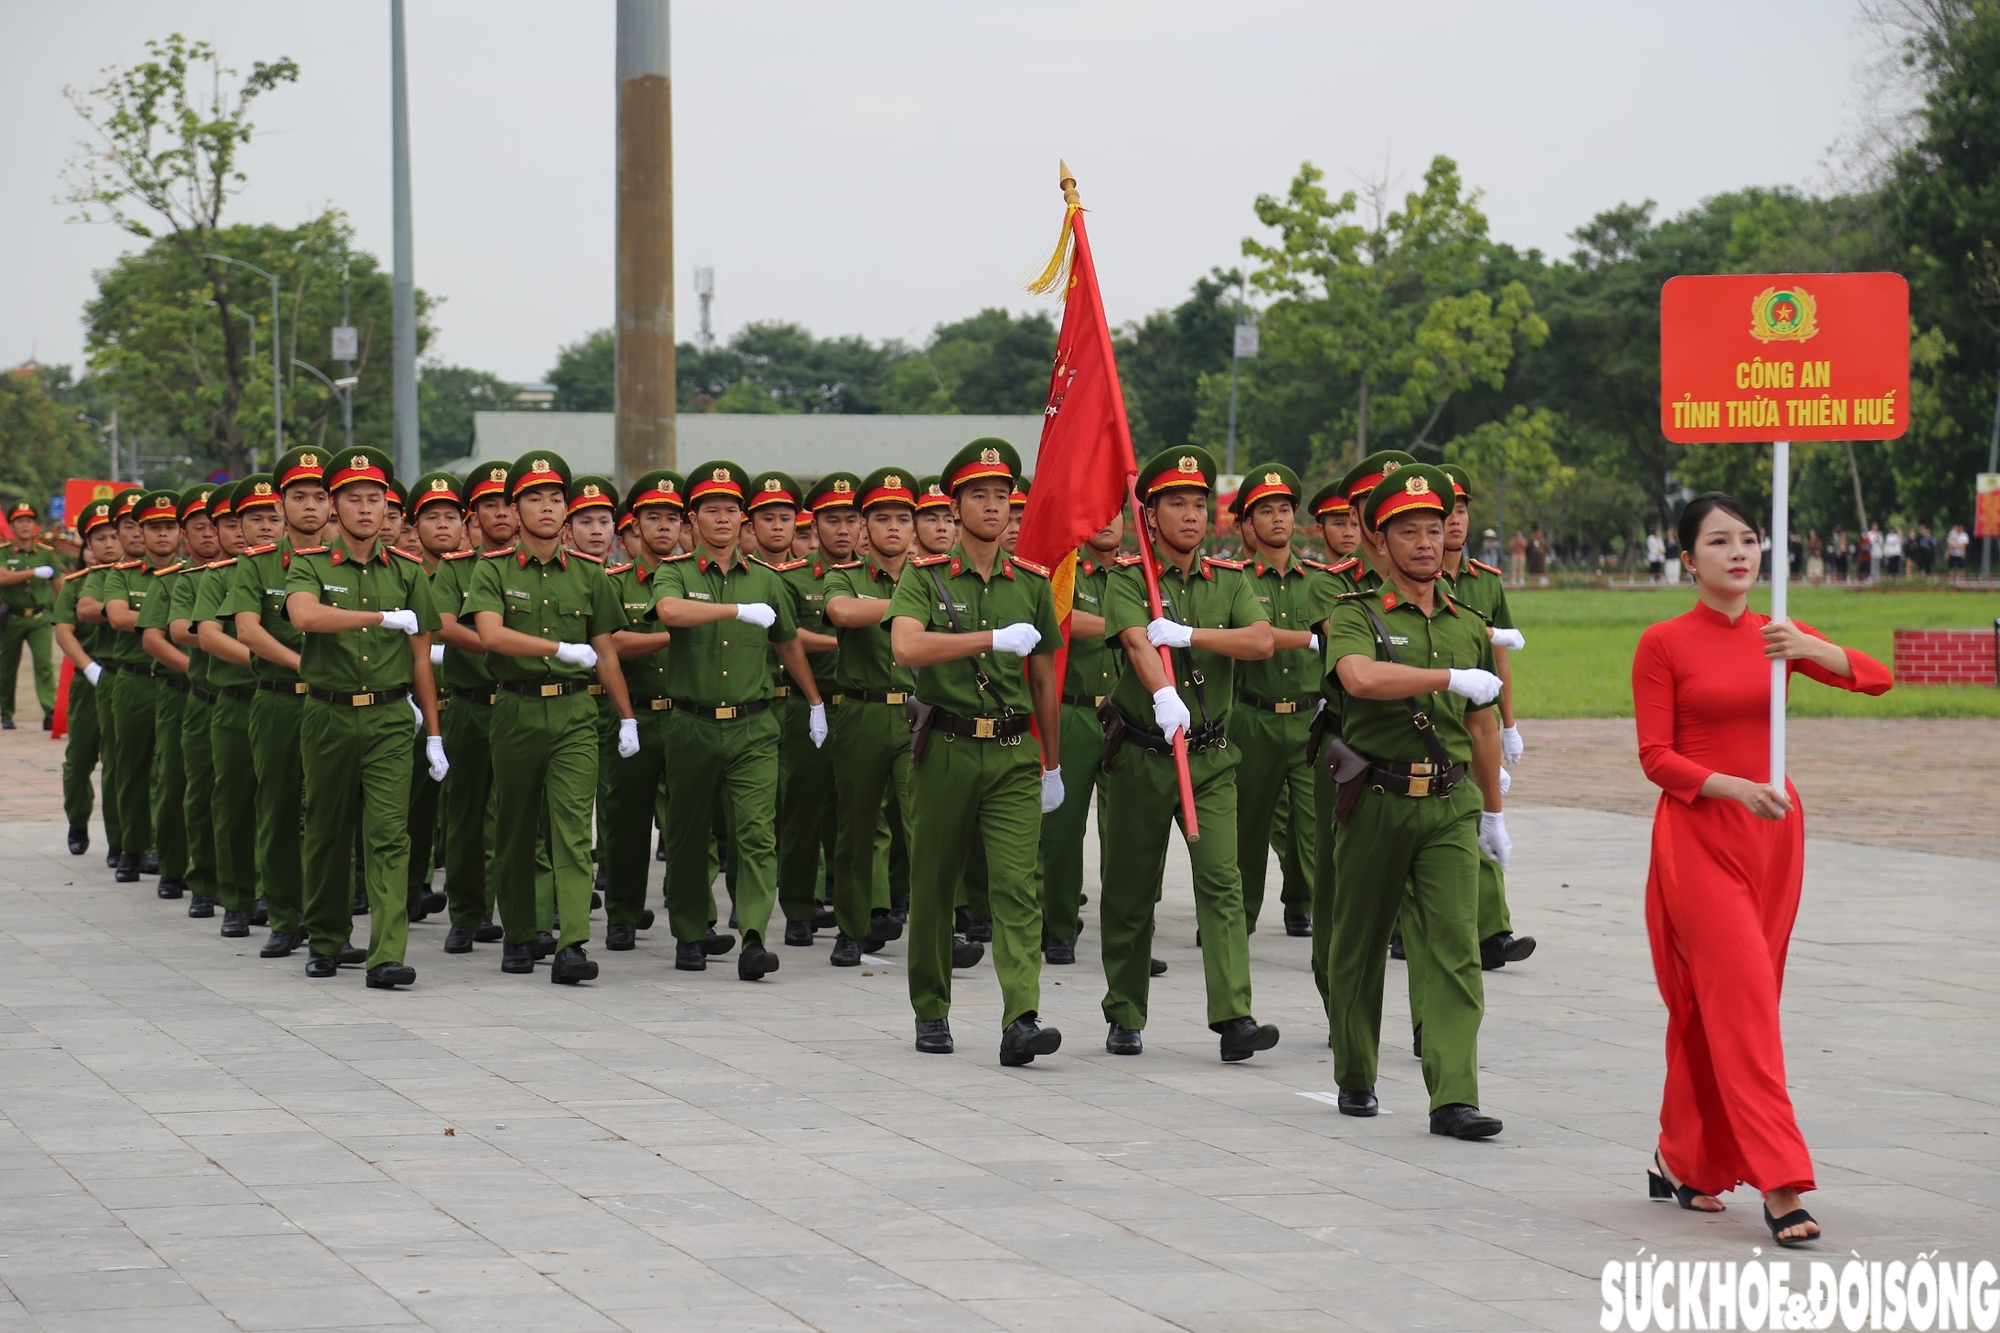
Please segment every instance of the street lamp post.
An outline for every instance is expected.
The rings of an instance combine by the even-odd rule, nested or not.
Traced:
[[[204,252],[204,258],[245,268],[267,279],[271,286],[273,332],[272,348],[274,433],[274,465],[283,452],[282,399],[282,363],[280,355],[280,309],[279,280],[275,275],[253,264],[217,254]],[[252,471],[256,468],[255,447],[249,452]]]
[[[345,446],[351,450],[353,446],[352,433],[352,392],[358,381],[358,377],[349,375],[332,380],[317,368],[293,356],[292,364],[313,375],[328,387],[342,403],[344,416]]]
[[[111,411],[111,420],[109,426],[93,417],[81,412],[77,413],[77,420],[87,422],[97,427],[101,437],[109,435],[109,479],[115,482],[120,480],[118,462],[119,447],[117,417],[117,408]]]

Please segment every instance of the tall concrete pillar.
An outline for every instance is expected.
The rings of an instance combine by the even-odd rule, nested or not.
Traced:
[[[647,470],[677,465],[669,0],[617,0],[616,439],[616,479],[622,487]]]
[[[392,346],[393,462],[406,485],[421,472],[416,318],[415,314],[407,79],[403,0],[391,0],[392,46],[392,203],[393,207]]]

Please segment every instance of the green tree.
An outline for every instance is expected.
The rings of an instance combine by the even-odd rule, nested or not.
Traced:
[[[938,326],[924,349],[903,356],[889,368],[880,410],[889,412],[1029,415],[1041,412],[1047,401],[1057,330],[1048,314],[1041,312],[1018,316],[1000,308],[988,308],[969,318]]]
[[[52,382],[60,389],[68,388],[68,367],[27,367],[0,372],[0,496],[26,500],[46,515],[50,498],[61,492],[68,477],[100,475],[106,459],[91,427],[76,420],[76,413],[49,391]]]
[[[1262,320],[1266,366],[1260,368],[1259,382],[1284,372],[1327,380],[1344,387],[1313,434],[1324,451],[1340,426],[1350,427],[1355,457],[1386,442],[1370,435],[1407,428],[1402,446],[1422,448],[1454,395],[1478,386],[1499,390],[1518,348],[1536,346],[1548,332],[1525,285],[1516,280],[1487,291],[1484,279],[1492,248],[1477,193],[1466,193],[1452,159],[1434,157],[1420,191],[1406,194],[1401,208],[1391,210],[1378,190],[1373,221],[1360,221],[1356,192],[1331,197],[1312,163],[1303,164],[1284,199],[1261,195],[1254,204],[1260,222],[1279,233],[1273,243],[1246,238],[1244,256],[1261,263],[1249,274],[1252,284],[1275,299]]]
[[[261,96],[298,78],[298,66],[288,58],[255,63],[247,79],[223,63],[212,45],[175,34],[147,45],[150,58],[127,69],[107,68],[102,84],[85,92],[64,90],[91,133],[67,173],[68,197],[82,220],[106,220],[176,256],[183,270],[182,293],[198,289],[217,304],[201,316],[213,329],[215,353],[204,357],[203,384],[188,396],[175,427],[235,468],[242,462],[246,426],[238,416],[254,386],[246,333],[233,312],[241,283],[230,267],[206,256],[218,252],[255,261],[254,257],[225,250],[222,216],[228,199],[247,182],[239,157],[254,133],[249,111]],[[188,414],[198,402],[201,421],[191,430]],[[189,338],[195,332],[190,322],[176,331]]]
[[[464,367],[432,363],[423,368],[419,383],[419,411],[423,466],[433,468],[471,455],[474,450],[474,416],[475,412],[516,410],[513,386],[490,372]]]
[[[1220,374],[1226,390],[1241,273],[1217,268],[1195,281],[1190,297],[1172,309],[1154,312],[1120,330],[1116,353],[1134,439],[1142,455],[1194,441],[1198,418],[1210,413],[1202,385],[1205,376]]]
[[[615,335],[609,327],[594,331],[559,349],[554,367],[548,372],[547,379],[555,388],[553,410],[568,412],[610,412],[615,410]]]

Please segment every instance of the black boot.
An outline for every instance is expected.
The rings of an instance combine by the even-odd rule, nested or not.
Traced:
[[[587,958],[584,946],[571,944],[560,949],[553,958],[551,972],[551,982],[559,984],[576,984],[595,980],[599,974],[599,965]]]
[[[1074,938],[1049,939],[1044,949],[1045,963],[1049,965],[1073,965],[1076,961],[1075,946],[1076,942]]]
[[[67,846],[71,855],[81,855],[87,852],[89,845],[89,838],[87,828],[79,825],[70,825],[68,832]]]
[[[1481,1114],[1477,1108],[1466,1104],[1448,1104],[1430,1112],[1430,1130],[1432,1134],[1467,1140],[1486,1138],[1499,1134],[1504,1126],[1499,1119]]]
[[[737,968],[739,980],[760,981],[766,976],[780,969],[780,961],[777,955],[764,947],[762,943],[752,935],[746,937],[738,958]]]
[[[606,949],[613,951],[629,951],[636,947],[636,928],[630,924],[609,924],[606,931]]]
[[[1220,1037],[1221,1058],[1223,1062],[1238,1062],[1249,1058],[1257,1052],[1271,1049],[1278,1043],[1279,1033],[1275,1026],[1259,1024],[1253,1017],[1243,1016],[1225,1022],[1217,1026]]]
[[[838,967],[851,967],[859,965],[862,955],[862,943],[842,933],[837,936],[829,957],[830,965]]]
[[[555,935],[548,931],[537,931],[534,937],[532,946],[534,953],[534,957],[538,960],[552,956],[556,952],[557,944]]]
[[[1109,1026],[1105,1046],[1108,1053],[1116,1055],[1135,1056],[1143,1053],[1143,1039],[1140,1031],[1122,1027],[1114,1023]]]
[[[530,974],[534,971],[536,962],[535,947],[532,942],[503,944],[503,956],[501,966],[502,973],[515,974]]]
[[[370,969],[366,975],[366,986],[370,988],[389,989],[412,984],[416,976],[415,969],[406,963],[383,962]]]
[[[470,927],[454,925],[448,929],[443,948],[446,953],[459,954],[473,952],[474,932]]]
[[[810,947],[814,942],[814,927],[810,920],[793,921],[789,920],[785,923],[783,939],[785,945],[793,947]]]
[[[974,967],[984,958],[985,950],[982,944],[954,935],[952,949],[952,965],[955,970],[964,970]]]
[[[1008,1068],[1029,1065],[1037,1056],[1053,1054],[1060,1048],[1062,1034],[1054,1028],[1042,1027],[1034,1014],[1026,1014],[1014,1021],[1003,1033],[1000,1045],[1000,1064]]]
[[[307,943],[305,932],[288,932],[273,930],[259,953],[260,958],[273,959],[288,956],[301,946]]]
[[[702,940],[677,942],[675,966],[677,970],[695,972],[706,971],[708,954]]]
[[[219,934],[224,938],[246,938],[250,931],[249,913],[242,911],[225,910]]]
[[[952,1054],[955,1050],[955,1045],[947,1019],[916,1019],[915,1024],[915,1049],[922,1053]]]
[[[268,908],[265,900],[261,898],[256,898],[249,913],[249,924],[254,927],[261,928],[268,924]]]
[[[149,875],[159,875],[159,865],[156,853],[149,851],[140,856],[139,869],[142,874]]]
[[[472,930],[474,938],[478,943],[494,943],[504,941],[505,935],[504,927],[488,918]]]
[[[218,900],[213,895],[195,894],[189,900],[188,914],[190,918],[201,919],[208,919],[214,916]]]
[[[331,978],[337,974],[338,966],[336,959],[329,955],[311,954],[305,968],[305,974],[308,978],[317,979]]]

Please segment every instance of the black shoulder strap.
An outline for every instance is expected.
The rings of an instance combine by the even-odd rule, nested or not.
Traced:
[[[949,619],[954,633],[965,633],[964,627],[957,614],[948,591],[936,566],[929,566],[927,570]],[[997,706],[1002,717],[1012,716],[1012,709],[999,701],[992,692],[990,679],[978,665],[976,659],[967,659],[972,668],[977,689]]]
[[[1197,707],[1201,715],[1201,722],[1204,729],[1212,728],[1213,724],[1206,706],[1205,691],[1205,677],[1195,664],[1191,648],[1184,650],[1169,650],[1184,653],[1183,661],[1195,690]],[[1169,595],[1162,588],[1161,595],[1162,607],[1165,615],[1180,623],[1178,614]]]
[[[1427,714],[1419,705],[1414,696],[1405,699],[1413,721],[1433,762],[1440,772],[1450,767],[1450,762],[1434,732],[1433,726]],[[1395,650],[1386,627],[1371,605],[1365,599],[1359,603],[1371,622],[1378,640],[1389,662],[1400,665],[1400,659]]]

